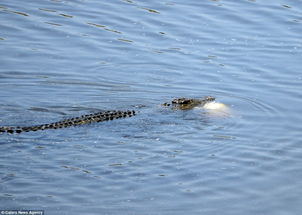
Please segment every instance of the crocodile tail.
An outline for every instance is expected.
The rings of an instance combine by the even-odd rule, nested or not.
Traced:
[[[105,121],[121,118],[130,117],[134,116],[136,114],[134,110],[129,110],[127,111],[109,111],[94,113],[95,114],[81,115],[83,116],[68,119],[52,123],[33,126],[23,127],[0,127],[0,133],[18,133],[25,132],[42,130],[49,129],[56,129],[82,125],[87,124]]]
[[[0,133],[6,133],[4,132],[9,133],[21,133],[22,132],[22,128],[20,127],[0,127]]]

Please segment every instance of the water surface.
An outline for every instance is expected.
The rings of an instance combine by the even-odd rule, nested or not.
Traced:
[[[130,0],[112,1],[81,0],[75,1],[48,0],[20,2],[15,0],[2,0],[0,4],[0,93],[0,126],[17,125],[26,126],[50,122],[97,111],[117,109],[134,109],[139,112],[135,117],[79,127],[56,130],[50,130],[13,135],[0,134],[0,209],[44,209],[46,214],[208,214],[265,214],[284,215],[299,214],[302,210],[301,204],[302,187],[301,106],[302,6],[299,1],[253,1],[249,0],[201,1],[134,1]],[[163,108],[159,105],[176,97],[201,97],[210,95],[229,106],[232,111],[232,116],[214,116],[201,109],[186,111],[175,111]]]

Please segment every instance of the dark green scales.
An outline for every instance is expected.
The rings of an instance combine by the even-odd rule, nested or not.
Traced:
[[[76,126],[93,123],[112,120],[122,118],[131,117],[137,114],[134,110],[128,110],[126,111],[107,111],[90,114],[84,115],[77,117],[67,119],[51,123],[33,126],[23,127],[14,127],[6,126],[0,127],[0,134],[5,132],[10,133],[18,133],[25,132],[42,130],[49,129],[55,129],[64,128],[72,126]],[[183,98],[178,98],[171,101],[172,102],[161,104],[164,106],[171,107],[174,109],[184,110],[188,110],[193,108],[197,106],[202,106],[209,102],[216,100],[214,97],[209,96],[201,99]]]

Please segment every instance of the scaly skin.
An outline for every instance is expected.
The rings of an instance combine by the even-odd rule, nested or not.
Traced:
[[[0,127],[0,134],[5,132],[10,133],[18,133],[25,132],[42,130],[49,129],[56,129],[87,124],[105,121],[121,118],[130,117],[134,116],[137,113],[133,110],[129,110],[127,111],[108,111],[95,113],[93,114],[83,115],[79,117],[72,118],[52,123],[33,126],[23,127]],[[202,106],[209,102],[216,100],[214,97],[209,96],[201,99],[183,98],[178,98],[173,100],[169,103],[161,104],[164,106],[170,106],[174,109],[183,110],[188,110],[193,108],[197,106]]]
[[[0,127],[0,133],[6,132],[9,133],[18,133],[25,132],[42,130],[49,129],[57,129],[62,128],[87,124],[105,121],[121,118],[130,117],[135,115],[135,110],[130,110],[132,111],[110,111],[94,113],[95,114],[81,115],[83,116],[68,119],[52,123],[26,127]]]
[[[171,101],[173,102],[161,104],[164,106],[170,106],[174,109],[184,110],[188,110],[198,106],[204,106],[206,103],[211,102],[215,100],[215,98],[211,96],[208,96],[201,99],[187,98],[178,98]]]

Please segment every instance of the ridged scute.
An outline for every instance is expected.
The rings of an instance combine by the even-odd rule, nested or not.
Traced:
[[[25,127],[11,127],[7,126],[5,127],[0,127],[0,133],[5,133],[3,132],[12,133],[18,133],[25,132],[42,130],[49,129],[56,129],[87,124],[105,121],[134,116],[136,114],[134,110],[120,111],[113,110],[115,111],[110,111],[100,112],[92,114],[83,115],[79,117],[72,118],[52,123],[33,126]],[[174,99],[170,102],[162,104],[164,106],[170,107],[175,110],[188,110],[198,106],[203,106],[215,100],[215,98],[211,96],[207,96],[200,99],[188,98],[178,98]]]
[[[110,111],[100,112],[92,114],[83,115],[79,117],[72,118],[52,123],[33,126],[23,127],[10,127],[8,126],[0,127],[0,133],[5,133],[3,132],[12,133],[18,133],[25,132],[42,130],[49,129],[57,129],[62,128],[87,124],[105,121],[112,120],[120,118],[131,117],[135,115],[136,114],[134,110],[128,110],[126,111]]]
[[[165,106],[172,107],[172,109],[181,110],[188,110],[192,109],[197,106],[202,107],[206,104],[215,100],[215,97],[210,96],[206,96],[201,99],[189,98],[178,98],[174,99],[170,102],[167,102],[161,105]]]

